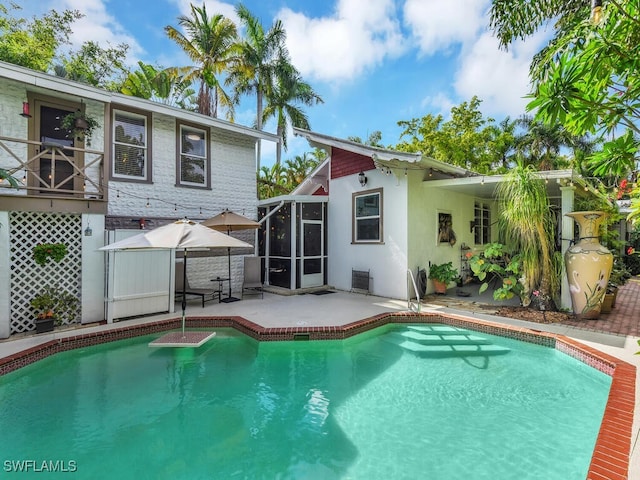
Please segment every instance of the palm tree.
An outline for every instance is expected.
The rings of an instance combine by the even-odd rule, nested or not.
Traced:
[[[505,236],[506,243],[515,251],[519,252],[522,258],[522,273],[525,292],[529,294],[535,290],[540,292],[539,299],[547,310],[556,309],[551,299],[556,292],[552,292],[552,285],[557,285],[553,265],[554,231],[550,208],[544,182],[538,178],[532,165],[525,165],[520,161],[507,175],[505,181],[499,184],[496,190],[501,211],[500,227]]]
[[[244,39],[238,43],[239,54],[238,61],[231,66],[226,82],[227,85],[233,85],[234,91],[234,102],[238,103],[241,95],[256,94],[256,111],[255,128],[262,131],[263,105],[266,93],[270,89],[275,77],[275,70],[280,63],[280,59],[286,50],[284,43],[286,34],[281,22],[277,20],[267,32],[260,22],[243,4],[239,4],[235,9],[245,29]],[[260,142],[258,142],[257,156],[258,160],[258,170],[260,170]]]
[[[296,68],[285,59],[281,59],[282,65],[276,69],[276,76],[274,84],[267,92],[267,105],[263,112],[262,119],[265,123],[269,118],[274,117],[277,123],[277,135],[281,138],[283,147],[287,150],[286,132],[288,122],[293,126],[310,130],[307,114],[296,105],[301,104],[309,106],[323,102],[322,98],[318,95],[308,83],[304,82]],[[277,144],[276,162],[280,164],[281,154],[280,144]]]
[[[281,58],[286,57],[286,48],[284,44],[286,33],[280,20],[275,21],[269,30],[265,32],[264,28],[260,22],[243,4],[239,4],[235,9],[246,31],[243,40],[239,43],[240,55],[239,62],[232,67],[226,83],[234,85],[235,98],[237,102],[242,95],[251,94],[256,94],[256,115],[255,126],[258,130],[262,130],[262,115],[265,92],[270,89],[274,82],[276,70],[280,64]]]
[[[165,31],[169,37],[177,43],[196,65],[185,67],[176,67],[167,69],[169,74],[180,76],[185,82],[199,81],[198,102],[198,110],[201,114],[218,117],[218,107],[222,104],[227,110],[227,118],[232,121],[234,116],[234,103],[232,99],[224,90],[220,81],[219,76],[231,67],[238,58],[237,30],[234,23],[220,14],[209,17],[205,6],[197,7],[191,5],[191,17],[182,16],[178,17],[178,24],[186,30],[186,36],[172,26],[166,26]]]
[[[563,126],[559,124],[549,125],[535,120],[530,116],[525,115],[516,121],[518,124],[526,129],[525,133],[516,138],[517,149],[526,159],[526,163],[537,166],[537,170],[551,170],[566,167],[569,162],[560,154],[562,147],[569,147],[577,143],[576,137],[568,132]]]
[[[309,152],[306,152],[301,155],[296,155],[293,159],[285,160],[286,171],[289,182],[293,188],[300,184],[309,173],[318,165],[317,161],[313,158]]]
[[[287,183],[287,174],[282,164],[274,163],[271,168],[264,166],[261,167],[258,173],[258,193],[260,199],[268,198],[288,193],[289,189]]]
[[[158,69],[152,65],[138,61],[139,69],[131,72],[125,80],[121,89],[121,93],[128,95],[146,99],[188,110],[192,110],[197,102],[195,92],[183,78],[172,74],[166,70]]]

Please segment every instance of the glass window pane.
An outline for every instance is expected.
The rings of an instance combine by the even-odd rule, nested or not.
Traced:
[[[144,176],[144,171],[146,151],[142,148],[125,145],[116,144],[114,147],[114,172],[119,175],[142,177]]]
[[[379,215],[379,197],[378,193],[373,195],[366,195],[360,196],[356,198],[356,217],[362,217],[375,216]]]
[[[181,161],[181,181],[183,182],[201,184],[205,184],[205,163],[204,159],[187,156],[182,156]]]
[[[146,118],[144,117],[130,116],[123,113],[116,113],[114,121],[115,135],[115,141],[119,143],[124,143],[142,146],[146,146]]]
[[[193,156],[204,157],[206,156],[206,138],[204,132],[194,129],[182,127],[181,142],[181,153],[185,154],[189,154]]]
[[[356,240],[379,240],[379,219],[369,219],[357,220]]]

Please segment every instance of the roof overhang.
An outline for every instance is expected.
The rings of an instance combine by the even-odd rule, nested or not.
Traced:
[[[490,199],[495,197],[496,193],[496,187],[501,183],[507,180],[508,175],[480,175],[471,177],[433,180],[426,179],[425,182],[430,188],[439,188],[450,191],[477,197]],[[560,198],[562,187],[573,187],[577,190],[579,189],[586,193],[596,194],[597,192],[578,174],[572,170],[557,170],[536,172],[536,176],[545,181],[548,196],[551,198]]]
[[[301,203],[326,203],[330,200],[328,196],[320,195],[282,195],[280,196],[274,197],[261,200],[258,201],[258,206],[261,207],[277,205],[283,202],[286,203],[298,202]]]
[[[79,99],[92,100],[107,104],[117,104],[165,115],[203,125],[251,137],[257,140],[268,140],[276,143],[280,141],[278,135],[265,132],[219,119],[175,107],[144,99],[108,91],[85,84],[0,61],[0,78],[4,78],[25,84],[30,91],[46,94],[55,91],[65,98],[73,100]]]
[[[327,158],[314,169],[291,193],[291,195],[312,195],[318,188],[320,186],[324,188],[324,190],[328,192],[329,186],[328,187],[330,172],[330,158]]]
[[[430,169],[456,177],[477,175],[474,172],[430,158],[424,156],[420,153],[404,152],[366,145],[356,142],[342,139],[294,127],[293,129],[294,135],[304,137],[311,146],[324,149],[328,151],[333,147],[372,158],[376,168],[388,168],[392,170],[426,170]]]

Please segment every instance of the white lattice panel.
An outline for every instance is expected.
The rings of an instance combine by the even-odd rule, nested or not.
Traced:
[[[82,228],[80,215],[33,212],[10,212],[10,255],[11,275],[10,279],[11,295],[11,333],[27,332],[35,329],[34,313],[30,305],[31,299],[47,286],[58,286],[81,299],[81,242]],[[64,243],[67,247],[68,253],[59,264],[50,259],[45,266],[38,265],[33,258],[33,247],[43,243]],[[79,312],[78,318],[69,323],[77,323],[81,317]]]

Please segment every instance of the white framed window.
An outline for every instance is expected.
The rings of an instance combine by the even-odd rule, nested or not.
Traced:
[[[474,211],[474,240],[475,244],[480,245],[486,244],[491,242],[491,214],[490,205],[482,202],[475,202]]]
[[[178,127],[178,157],[177,174],[178,184],[182,186],[193,187],[210,187],[210,163],[209,148],[207,130],[189,125],[180,124]]]
[[[383,196],[382,189],[378,189],[365,192],[353,193],[352,198],[353,225],[352,234],[352,243],[382,243],[383,239],[383,211],[382,206]]]
[[[150,182],[149,146],[149,118],[145,115],[119,110],[113,110],[112,129],[113,148],[112,153],[112,178],[120,180],[129,180]]]

